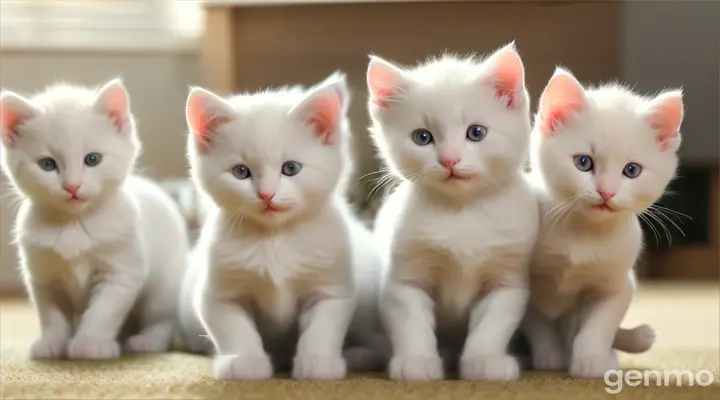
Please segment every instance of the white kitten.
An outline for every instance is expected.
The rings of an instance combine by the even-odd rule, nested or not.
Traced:
[[[633,267],[642,248],[642,233],[638,217],[659,198],[674,175],[678,161],[676,152],[680,144],[680,126],[684,115],[681,91],[667,91],[649,100],[621,87],[612,85],[586,90],[569,72],[558,68],[542,94],[533,135],[533,169],[535,176],[544,187],[540,201],[541,213],[545,215],[532,264],[531,300],[524,328],[533,349],[535,367],[543,369],[562,369],[567,362],[561,338],[566,332],[556,333],[551,324],[559,317],[569,317],[571,326],[568,349],[570,373],[577,377],[602,377],[607,369],[617,368],[617,357],[610,347],[632,351],[645,351],[652,343],[655,333],[646,325],[632,331],[618,330],[636,288]]]
[[[213,375],[219,379],[259,379],[271,377],[273,370],[293,366],[292,375],[299,379],[340,379],[346,375],[346,362],[341,354],[352,316],[365,316],[372,307],[354,312],[357,304],[373,305],[372,283],[379,278],[379,260],[374,250],[371,233],[352,217],[339,189],[345,167],[345,149],[349,95],[344,74],[337,73],[307,91],[297,87],[236,96],[226,100],[200,88],[192,89],[187,104],[191,173],[196,185],[213,199],[216,205],[208,215],[193,256],[192,269],[197,278],[192,300],[196,311],[217,352],[213,365]],[[376,335],[351,329],[350,342],[373,341]],[[355,327],[369,330],[368,320],[356,322]],[[368,356],[367,352],[356,348],[352,356]],[[358,299],[357,291],[368,297]]]
[[[40,318],[41,338],[32,345],[31,358],[115,358],[121,354],[117,340],[127,338],[126,349],[133,352],[157,352],[167,350],[171,343],[176,319],[176,295],[186,260],[187,238],[183,220],[172,199],[157,186],[142,178],[130,176],[140,148],[126,90],[119,80],[113,80],[97,90],[67,85],[55,85],[30,99],[5,91],[0,98],[0,109],[2,117],[3,168],[23,198],[16,222],[16,234],[24,282]]]
[[[511,380],[519,377],[519,364],[507,352],[508,342],[522,319],[528,295],[527,268],[538,225],[537,202],[520,171],[526,157],[530,128],[529,100],[524,81],[524,67],[512,42],[484,60],[446,56],[412,69],[404,69],[372,56],[367,73],[373,136],[390,170],[404,180],[382,207],[375,223],[376,240],[384,258],[384,286],[381,310],[394,347],[389,376],[399,380],[429,380],[443,378],[443,367],[437,347],[451,355],[460,352],[460,373],[462,378],[476,380]]]

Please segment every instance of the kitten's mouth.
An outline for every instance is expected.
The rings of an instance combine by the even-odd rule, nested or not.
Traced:
[[[73,196],[66,200],[68,201],[68,202],[76,204],[82,203],[86,201],[87,200],[76,196]]]
[[[273,214],[285,211],[285,209],[278,208],[271,205],[267,204],[265,208],[263,209],[263,213]]]
[[[446,176],[445,180],[448,181],[467,180],[471,178],[470,177],[461,175],[453,171],[451,171],[447,177]]]
[[[600,212],[610,212],[614,211],[609,205],[605,203],[600,203],[602,204],[596,204],[592,206],[591,207],[591,208]]]

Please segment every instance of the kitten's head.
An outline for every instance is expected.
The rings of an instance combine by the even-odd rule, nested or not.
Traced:
[[[335,190],[344,168],[342,153],[347,129],[346,119],[349,96],[345,75],[338,72],[308,90],[297,87],[241,95],[225,99],[201,88],[192,88],[187,101],[186,116],[189,129],[189,155],[192,176],[198,186],[208,193],[218,205],[239,219],[246,217],[265,225],[279,225],[326,205]]]
[[[370,113],[373,123],[372,131],[374,140],[390,170],[405,179],[451,194],[490,189],[517,172],[525,160],[530,130],[529,99],[525,86],[524,66],[512,42],[483,60],[473,58],[461,59],[446,55],[411,69],[404,69],[378,57],[371,57],[367,73]]]
[[[683,99],[681,90],[666,91],[652,98],[645,98],[617,85],[608,85],[586,90],[569,71],[558,68],[541,96],[533,136],[533,164],[542,174],[550,193],[559,201],[576,201],[578,209],[590,216],[603,219],[624,212],[642,212],[659,198],[674,175],[678,162],[676,153],[681,142],[680,129],[683,118]]]
[[[132,169],[140,149],[140,145],[137,139],[127,91],[119,79],[115,79],[97,89],[61,84],[57,84],[30,98],[4,90],[0,96],[0,133],[2,140],[3,155],[2,159],[3,169],[17,189],[34,203],[58,208],[74,213],[78,213],[120,187]]]

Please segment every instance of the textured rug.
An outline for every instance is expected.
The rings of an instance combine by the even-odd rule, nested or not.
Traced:
[[[630,326],[642,323],[651,323],[659,336],[656,345],[646,354],[621,356],[623,370],[660,371],[648,376],[648,387],[638,375],[621,378],[619,386],[614,376],[609,385],[600,380],[574,380],[562,374],[528,372],[516,383],[478,383],[453,380],[431,383],[398,383],[390,381],[381,375],[354,375],[338,382],[296,382],[283,375],[271,380],[252,382],[216,382],[210,375],[210,360],[204,357],[177,353],[158,355],[125,357],[118,361],[102,362],[80,362],[68,361],[38,362],[27,359],[28,347],[38,334],[37,320],[26,300],[10,299],[0,300],[0,398],[5,399],[318,399],[419,399],[547,399],[568,398],[572,399],[613,397],[607,392],[617,392],[614,397],[638,399],[720,399],[720,294],[718,284],[644,284],[623,325]],[[717,379],[709,386],[702,386],[711,373]],[[698,379],[690,387],[689,373],[694,373]],[[665,384],[664,371],[676,371],[669,373],[669,386]],[[675,374],[686,370],[678,381]]]

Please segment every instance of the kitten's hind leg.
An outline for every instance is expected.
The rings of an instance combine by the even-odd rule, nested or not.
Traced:
[[[567,368],[568,357],[560,339],[557,333],[553,322],[534,309],[528,308],[522,323],[521,328],[530,344],[530,351],[533,369],[538,370],[542,370],[559,371]]]
[[[172,320],[161,320],[149,325],[143,325],[139,333],[129,337],[125,343],[125,348],[128,352],[139,353],[157,353],[167,351],[170,345],[174,331],[174,324]]]
[[[149,285],[141,296],[133,313],[139,324],[139,330],[127,339],[124,344],[125,351],[136,353],[154,353],[165,352],[170,348],[176,328],[177,320],[177,308],[175,298],[168,289],[162,285]]]

